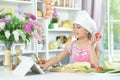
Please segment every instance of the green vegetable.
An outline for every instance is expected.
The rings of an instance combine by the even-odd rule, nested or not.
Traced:
[[[103,64],[103,68],[106,69],[119,69],[120,67],[120,63],[115,63],[107,61],[104,61]]]

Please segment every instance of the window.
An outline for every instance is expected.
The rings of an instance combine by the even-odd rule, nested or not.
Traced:
[[[108,52],[109,58],[110,60],[116,62],[120,62],[120,0],[104,0],[106,1],[105,14],[105,20],[104,33],[103,44],[104,42],[103,47],[104,45],[104,54],[107,54]]]

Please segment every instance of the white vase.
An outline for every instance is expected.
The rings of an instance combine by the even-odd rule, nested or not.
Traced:
[[[58,29],[58,23],[53,23],[54,29]]]

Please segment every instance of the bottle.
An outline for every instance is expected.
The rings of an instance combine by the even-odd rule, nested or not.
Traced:
[[[11,70],[11,51],[9,50],[7,50],[3,53],[5,53],[4,56],[4,71],[8,72],[9,71]]]

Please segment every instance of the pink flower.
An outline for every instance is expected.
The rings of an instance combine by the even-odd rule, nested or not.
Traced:
[[[42,24],[40,22],[32,20],[31,22],[36,26],[41,27],[42,27]]]
[[[55,7],[54,10],[53,17],[58,18],[59,18],[58,14],[57,13]]]
[[[0,18],[0,22],[9,22],[11,20],[8,18],[2,18],[1,20]]]
[[[36,32],[32,35],[32,38],[34,38],[38,40],[38,41],[42,41],[42,33],[38,33],[38,31]]]
[[[42,32],[43,28],[42,30],[42,24],[40,22],[36,21],[31,21],[36,27],[36,29],[34,33],[32,34],[32,38],[36,38],[37,40],[42,41]]]
[[[33,20],[36,20],[36,16],[32,14],[31,15],[30,13],[26,15]]]
[[[22,15],[24,15],[24,9],[22,8],[17,9],[19,10],[15,10],[15,13]]]
[[[34,27],[34,24],[30,22],[27,23],[23,25],[23,29],[24,29],[30,34],[32,34],[32,31]]]

